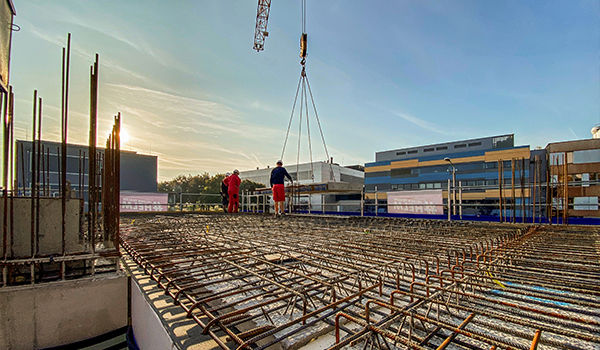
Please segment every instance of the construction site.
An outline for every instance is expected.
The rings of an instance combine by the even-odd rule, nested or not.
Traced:
[[[419,220],[294,216],[280,220],[261,215],[226,216],[222,215],[156,216],[122,217],[123,251],[169,298],[201,331],[223,349],[298,349],[304,346],[311,349],[597,349],[599,345],[600,307],[600,230],[587,227],[500,225]]]
[[[69,32],[62,53],[60,143],[46,143],[42,127],[50,119],[43,113],[41,93],[33,92],[31,143],[15,142],[14,90],[1,76],[0,112],[3,122],[0,264],[2,279],[0,287],[0,349],[133,349],[227,350],[444,349],[493,350],[600,349],[600,226],[568,224],[570,202],[566,150],[563,163],[555,162],[556,175],[555,195],[542,198],[540,193],[554,191],[548,180],[530,186],[541,196],[531,202],[516,203],[514,161],[511,181],[496,183],[500,201],[498,222],[463,221],[462,202],[456,204],[455,186],[446,181],[447,204],[402,204],[410,207],[439,206],[439,220],[410,217],[379,216],[377,191],[372,215],[365,214],[366,196],[363,183],[336,181],[305,67],[307,58],[306,1],[302,0],[302,33],[300,37],[300,75],[281,156],[283,160],[295,112],[299,112],[297,166],[300,158],[302,126],[305,122],[312,168],[313,148],[310,140],[309,109],[314,114],[327,159],[321,166],[320,184],[315,182],[314,169],[307,172],[311,185],[288,184],[282,213],[274,215],[269,206],[271,188],[261,188],[243,196],[240,212],[223,213],[219,203],[216,210],[184,212],[182,199],[176,212],[129,203],[124,213],[121,184],[121,112],[108,119],[112,126],[106,140],[98,138],[100,55],[90,56],[88,142],[69,154],[69,99],[72,38]],[[319,210],[312,209],[312,194],[350,194],[360,198],[350,204],[358,210],[352,215],[326,213],[324,198]],[[263,51],[271,0],[258,0],[254,50]],[[502,185],[512,185],[511,221],[502,214]],[[15,30],[11,19],[16,13],[11,0],[2,2],[9,35]],[[597,212],[597,201],[584,204],[588,214]],[[587,185],[585,198],[592,198],[597,187]],[[541,220],[541,207],[548,207],[549,220]],[[304,208],[300,204],[300,194],[310,196]],[[521,223],[516,218],[517,205],[522,205]],[[441,168],[452,161],[447,158],[437,160]],[[500,170],[506,158],[494,160]],[[521,175],[521,198],[526,181]],[[598,166],[590,160],[585,170]],[[11,56],[0,49],[0,58]]]

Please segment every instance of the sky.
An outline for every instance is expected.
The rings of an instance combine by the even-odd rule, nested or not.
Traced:
[[[542,148],[551,142],[591,138],[590,129],[600,121],[600,2],[596,0],[529,1],[421,0],[333,0],[323,1],[307,0],[306,17],[308,48],[306,71],[329,155],[341,166],[373,162],[377,151],[504,134],[515,133],[515,144]],[[32,99],[35,88],[43,99],[42,139],[60,141],[61,56],[68,32],[72,34],[72,53],[68,142],[88,144],[90,67],[99,53],[99,145],[104,145],[116,113],[120,112],[127,139],[122,141],[122,149],[158,156],[160,182],[182,174],[217,173],[271,166],[280,158],[290,117],[294,116],[283,161],[287,164],[310,161],[305,114],[299,131],[299,112],[291,113],[300,76],[299,40],[302,30],[300,1],[272,0],[264,52],[253,51],[257,0],[199,0],[195,1],[113,0],[62,1],[13,0],[17,13],[13,21],[22,29],[13,33],[10,80],[15,92],[15,139],[31,139]],[[312,106],[308,116],[313,161],[327,159]]]

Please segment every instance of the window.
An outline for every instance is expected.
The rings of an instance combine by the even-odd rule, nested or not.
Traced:
[[[494,137],[492,141],[492,146],[494,149],[499,148],[505,148],[512,147],[514,146],[514,142],[512,136],[502,136],[500,137]]]
[[[471,147],[481,146],[483,144],[480,142],[471,142],[473,143],[469,143],[468,146]]]
[[[414,154],[418,153],[418,150],[410,150],[406,152],[408,153],[406,154]]]
[[[390,172],[391,177],[395,178],[410,177],[411,175],[411,169],[407,168],[403,168],[405,169],[392,169]]]
[[[402,155],[406,155],[406,151],[402,151],[400,152],[396,152],[397,157],[398,156]]]
[[[496,169],[498,164],[495,162],[487,162],[489,163],[485,163],[485,169]]]
[[[434,184],[432,183],[427,183],[426,186],[427,189],[432,189],[434,188]]]
[[[424,149],[424,152],[430,152],[436,150],[433,148],[428,148]]]
[[[442,146],[440,147],[436,147],[436,151],[445,150],[449,149],[448,148],[447,146]]]
[[[426,184],[420,183],[422,184],[417,184],[419,185],[419,189],[425,189],[426,188]]]
[[[468,146],[465,144],[458,144],[453,146],[455,149],[458,148],[464,148]]]
[[[442,188],[442,183],[434,183],[434,188],[438,189],[441,188]]]

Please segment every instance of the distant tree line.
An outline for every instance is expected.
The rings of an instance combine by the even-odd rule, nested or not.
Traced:
[[[206,173],[195,175],[179,175],[172,180],[160,182],[158,185],[158,192],[179,193],[208,194],[219,194],[221,183],[225,177],[225,174],[215,174],[213,177]],[[257,188],[262,188],[266,187],[264,184],[258,183],[248,180],[242,180],[240,187],[240,194],[247,190],[252,191]],[[184,202],[202,202],[206,203],[211,202],[220,202],[220,199],[216,199],[215,197],[202,197],[198,198],[197,196],[188,200],[187,201],[184,194]]]

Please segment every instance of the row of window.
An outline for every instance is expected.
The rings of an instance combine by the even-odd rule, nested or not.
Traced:
[[[579,164],[596,163],[600,162],[600,149],[592,149],[590,150],[585,150],[566,152],[566,160],[567,164]],[[563,165],[565,160],[565,153],[552,153],[550,156],[550,165]]]
[[[483,142],[469,142],[471,143],[459,144],[453,145],[453,149],[457,149],[469,147],[474,147],[481,146]],[[448,150],[448,146],[440,146],[436,147],[432,147],[423,149],[423,152],[427,152],[438,151]],[[414,154],[418,153],[418,150],[408,150],[406,151],[402,151],[396,152],[397,156],[410,154]]]
[[[392,190],[400,190],[423,189],[447,189],[447,181],[445,182],[417,183],[407,184],[392,184],[391,187]],[[465,187],[488,186],[497,186],[500,182],[496,179],[489,179],[487,180],[471,180],[461,181],[461,186]],[[504,179],[504,185],[511,185],[511,179]],[[520,182],[516,180],[514,185],[519,186]],[[457,185],[458,187],[458,180]]]
[[[452,166],[445,164],[443,165],[429,166],[425,167],[413,168],[391,169],[390,175],[395,178],[410,177],[421,174],[428,174],[444,172],[452,172]],[[456,173],[473,173],[480,172],[481,170],[498,169],[498,162],[474,162],[470,163],[464,163],[455,165]],[[503,168],[505,172],[511,170],[512,161],[503,161]],[[521,162],[517,162],[519,163],[514,165],[517,172],[516,176],[518,177],[518,173],[521,169]],[[525,169],[528,169],[529,165],[529,160],[525,160]]]

